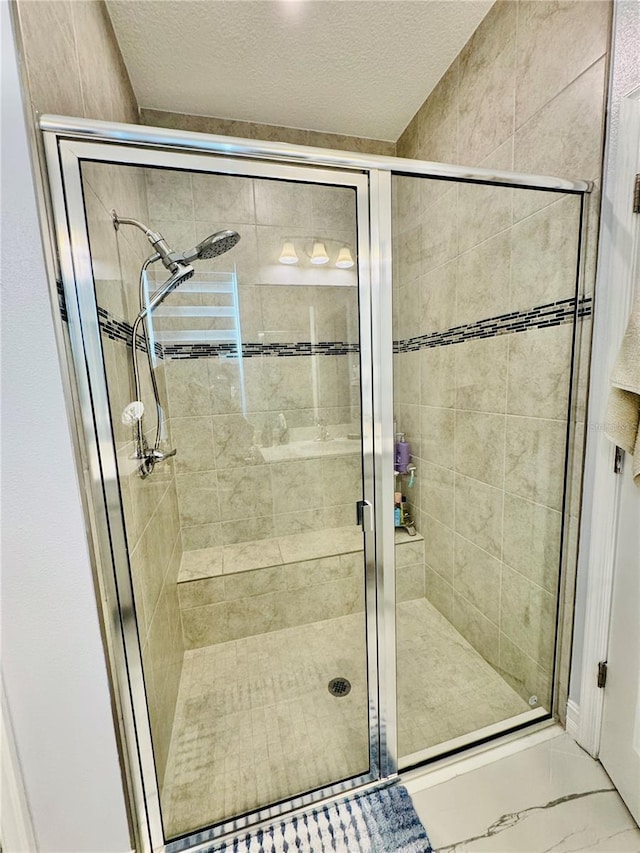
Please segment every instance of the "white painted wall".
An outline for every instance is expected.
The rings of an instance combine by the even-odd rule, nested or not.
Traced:
[[[2,672],[17,751],[39,851],[55,853],[117,853],[131,849],[100,633],[83,516],[52,319],[22,100],[7,0],[0,0],[2,52],[2,195],[1,199],[2,353]]]

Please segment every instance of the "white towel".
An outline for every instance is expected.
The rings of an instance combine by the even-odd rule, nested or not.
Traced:
[[[640,286],[636,283],[634,300],[627,328],[612,372],[610,393],[608,402],[606,432],[607,436],[627,453],[633,456],[633,475],[636,485],[640,486]]]

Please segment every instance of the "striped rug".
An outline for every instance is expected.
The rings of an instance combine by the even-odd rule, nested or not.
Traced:
[[[205,853],[433,853],[426,833],[416,813],[409,795],[404,787],[395,785],[362,794],[346,801],[338,802],[239,837],[208,849]]]

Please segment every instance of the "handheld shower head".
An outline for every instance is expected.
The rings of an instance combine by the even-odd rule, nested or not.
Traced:
[[[163,284],[151,295],[147,304],[140,312],[139,317],[143,318],[158,307],[173,290],[193,276],[195,270],[192,266],[179,263],[176,264],[177,269],[172,274],[168,280]]]
[[[240,239],[240,235],[236,232],[231,230],[224,230],[210,235],[200,242],[195,247],[184,252],[182,256],[183,260],[189,263],[194,260],[199,259],[210,259],[225,253],[235,246]]]

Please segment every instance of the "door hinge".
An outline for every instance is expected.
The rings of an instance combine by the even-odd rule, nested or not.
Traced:
[[[615,450],[614,461],[614,467],[613,469],[615,474],[621,473],[623,467],[625,452],[620,446],[616,446]]]
[[[633,213],[640,213],[640,174],[636,174],[635,178],[633,198]]]
[[[606,684],[607,676],[607,661],[603,661],[598,663],[598,667],[597,688],[604,688]]]

